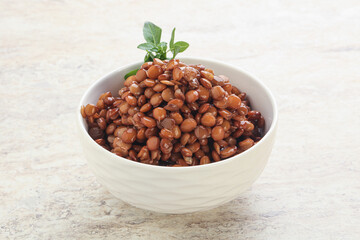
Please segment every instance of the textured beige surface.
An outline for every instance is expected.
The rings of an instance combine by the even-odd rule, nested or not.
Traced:
[[[1,0],[0,6],[0,239],[360,239],[360,233],[360,96],[360,1],[223,1],[219,3],[206,1],[146,1],[23,1]],[[211,211],[185,215],[163,215],[136,209],[115,199],[98,184],[87,166],[76,138],[74,117],[79,98],[91,82],[108,72],[126,63],[136,61],[143,57],[143,52],[135,48],[142,40],[141,30],[144,20],[151,20],[163,27],[166,40],[173,26],[177,27],[177,39],[189,41],[191,45],[184,55],[209,57],[235,64],[258,76],[272,89],[278,101],[280,116],[278,136],[270,161],[263,174],[250,190],[236,200]]]

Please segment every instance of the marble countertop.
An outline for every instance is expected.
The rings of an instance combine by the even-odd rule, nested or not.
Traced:
[[[360,4],[358,0],[330,1],[226,1],[170,1],[160,0],[152,2],[146,1],[73,1],[67,0],[21,1],[1,0],[0,6],[0,239],[360,239],[360,66]],[[153,21],[162,27],[164,39],[169,40],[172,27],[177,26],[176,39],[190,42],[191,46],[183,55],[213,58],[235,64],[259,77],[275,93],[279,106],[280,116],[277,140],[268,164],[262,175],[252,188],[233,201],[210,211],[181,215],[164,215],[134,208],[116,199],[100,186],[87,166],[76,136],[75,113],[80,97],[92,82],[119,66],[142,59],[144,53],[135,47],[142,42],[142,25],[145,20]]]

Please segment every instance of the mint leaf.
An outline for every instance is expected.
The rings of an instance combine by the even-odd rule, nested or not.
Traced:
[[[153,60],[152,59],[149,54],[150,53],[147,53],[144,58],[144,62],[148,62]]]
[[[166,53],[167,47],[167,43],[165,42],[160,42],[157,46],[159,51],[161,52],[159,53]]]
[[[171,50],[172,49],[173,49],[174,42],[175,32],[176,28],[175,27],[172,31],[170,42],[169,45]]]
[[[143,33],[146,43],[143,43],[137,46],[138,48],[147,51],[144,60],[146,62],[151,61],[155,58],[159,58],[161,60],[169,59],[166,52],[171,51],[173,55],[172,58],[175,58],[177,54],[185,51],[189,46],[188,42],[180,41],[174,43],[175,33],[176,28],[173,28],[171,35],[171,38],[169,44],[169,51],[168,48],[168,43],[164,42],[160,42],[161,40],[161,36],[162,32],[161,28],[150,22],[144,22]]]
[[[143,29],[143,33],[145,40],[149,43],[153,43],[157,45],[159,42],[160,44],[161,35],[162,31],[161,28],[150,22],[145,22]]]
[[[136,74],[139,69],[134,69],[136,70],[133,70],[126,74],[124,77],[125,81],[128,77],[135,75],[136,75]]]
[[[175,47],[179,48],[179,52],[184,52],[189,46],[190,45],[186,42],[182,41],[179,41],[175,43],[174,46]]]
[[[175,58],[177,54],[186,50],[189,46],[190,45],[186,42],[182,41],[180,41],[176,42],[173,46],[173,49],[171,50],[173,54],[173,57],[171,58]]]
[[[153,51],[157,51],[155,50],[157,49],[155,44],[151,43],[143,43],[139,45],[136,47],[143,50]]]
[[[153,61],[153,60],[156,56],[151,52],[147,51],[147,53],[144,59],[144,62]]]
[[[175,58],[178,53],[180,52],[180,46],[174,46],[172,50],[173,56],[172,58]]]

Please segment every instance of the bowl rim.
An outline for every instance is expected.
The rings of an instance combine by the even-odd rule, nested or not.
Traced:
[[[140,61],[131,63],[118,68],[103,76],[98,79],[90,85],[82,96],[79,104],[77,108],[77,118],[78,128],[80,129],[80,133],[86,135],[86,141],[90,143],[94,148],[117,161],[122,161],[122,164],[125,164],[131,167],[141,167],[153,170],[166,171],[191,171],[195,170],[211,168],[226,164],[230,164],[232,161],[236,161],[236,158],[240,156],[245,157],[252,152],[256,151],[258,148],[265,144],[265,142],[276,130],[278,119],[278,110],[275,98],[271,91],[265,84],[252,74],[232,64],[225,63],[225,62],[209,58],[195,57],[180,57],[179,59],[185,62],[188,60],[193,61],[206,61],[211,62],[218,65],[230,68],[241,72],[261,86],[269,97],[271,103],[273,116],[272,123],[268,131],[258,143],[249,149],[237,155],[235,155],[227,159],[209,164],[191,166],[181,167],[173,167],[153,165],[136,162],[119,156],[105,149],[99,145],[91,138],[86,129],[83,123],[83,119],[80,110],[85,98],[87,97],[91,90],[101,84],[102,81],[115,74],[131,66],[136,65],[140,65],[144,62]]]

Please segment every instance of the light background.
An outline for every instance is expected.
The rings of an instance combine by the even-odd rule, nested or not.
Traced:
[[[178,1],[72,1],[68,0],[48,1],[22,1],[0,0],[0,239],[223,239],[360,239],[360,96],[360,2],[356,0],[342,1]],[[279,130],[271,158],[260,179],[238,199],[211,211],[184,215],[162,215],[134,208],[115,199],[98,184],[86,164],[76,136],[75,115],[80,97],[92,82],[119,66],[142,59],[145,53],[135,47],[143,41],[142,26],[147,19],[163,28],[163,40],[169,41],[171,29],[177,26],[176,39],[190,42],[189,50],[179,56],[209,57],[234,64],[258,76],[275,94],[280,110]]]

